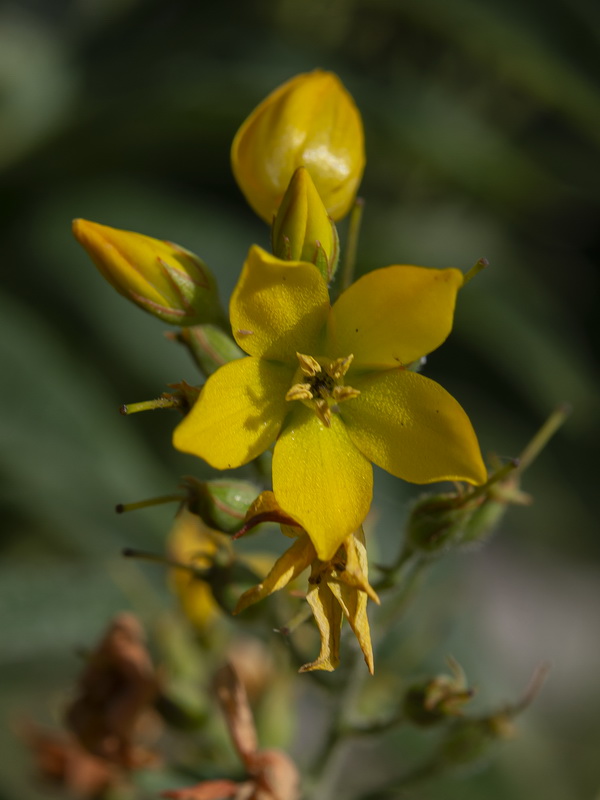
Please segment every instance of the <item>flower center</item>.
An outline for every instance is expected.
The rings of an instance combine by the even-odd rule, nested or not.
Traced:
[[[306,405],[312,408],[326,427],[331,427],[331,409],[336,410],[336,404],[359,395],[360,391],[344,384],[343,379],[353,360],[353,355],[333,360],[322,357],[318,358],[298,353],[299,369],[295,377],[297,381],[288,391],[286,395],[286,401],[300,400]]]

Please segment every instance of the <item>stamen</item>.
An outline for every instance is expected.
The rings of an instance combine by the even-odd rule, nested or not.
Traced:
[[[311,400],[313,397],[309,383],[299,383],[291,387],[288,391],[285,398],[287,401],[300,400]]]
[[[329,405],[325,399],[318,398],[314,401],[315,409],[316,414],[326,427],[330,428],[331,424],[331,413]]]
[[[305,355],[297,352],[296,354],[300,363],[300,368],[304,374],[310,377],[314,377],[316,374],[321,372],[321,365],[311,356]]]
[[[353,354],[351,354],[346,357],[336,359],[326,370],[329,375],[335,380],[338,381],[345,376],[354,358]]]
[[[334,387],[332,394],[333,397],[336,402],[342,402],[346,400],[359,396],[361,392],[355,389],[350,386],[338,386],[340,385]]]

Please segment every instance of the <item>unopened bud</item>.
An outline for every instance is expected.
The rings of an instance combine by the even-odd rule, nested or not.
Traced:
[[[449,658],[448,661],[452,671],[452,675],[441,674],[427,681],[415,684],[408,689],[404,697],[403,710],[405,716],[412,722],[421,726],[432,726],[451,717],[460,716],[462,712],[462,706],[472,698],[474,690],[468,688],[463,670],[455,660]]]
[[[475,762],[485,756],[489,748],[495,741],[513,738],[515,734],[514,719],[530,705],[541,687],[549,668],[547,664],[541,664],[535,671],[521,698],[514,704],[507,705],[482,717],[469,719],[465,718],[456,720],[443,741],[438,756],[438,764],[446,766],[459,766]]]
[[[411,512],[407,525],[407,539],[409,546],[418,551],[433,554],[439,553],[450,547],[455,547],[481,540],[487,536],[502,516],[504,504],[518,501],[522,496],[516,484],[511,483],[511,475],[517,471],[518,460],[512,460],[501,467],[491,475],[485,484],[464,492],[448,493],[423,497],[418,499]]]
[[[417,500],[411,511],[407,525],[407,542],[415,550],[431,554],[439,553],[450,547],[460,539],[463,530],[472,512],[472,508],[468,505],[457,505],[457,500],[459,496],[453,493],[445,493],[436,495],[425,496]]]
[[[257,214],[270,224],[276,213],[293,174],[300,165],[307,168],[328,213],[335,221],[344,217],[352,207],[365,164],[363,128],[361,118],[353,100],[335,74],[319,70],[295,76],[275,90],[256,107],[237,132],[232,145],[231,157],[234,176],[245,197]]]
[[[226,533],[233,533],[239,530],[244,521],[248,509],[257,496],[258,490],[254,485],[246,481],[229,479],[219,479],[205,482],[191,477],[185,477],[184,482],[189,494],[187,506],[190,511],[200,517],[206,525],[216,530]]]
[[[118,292],[161,320],[170,324],[184,326],[215,322],[222,317],[215,278],[202,260],[188,250],[166,241],[156,239],[137,233],[113,228],[77,218],[73,223],[73,233],[78,242],[83,246],[103,276]]]
[[[335,225],[329,216],[308,171],[303,167],[299,167],[293,175],[274,221],[272,231],[272,245],[274,255],[281,259],[314,263],[328,283],[333,278],[339,259],[339,239]]]

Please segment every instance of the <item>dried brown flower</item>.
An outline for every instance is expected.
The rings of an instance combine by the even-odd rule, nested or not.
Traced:
[[[143,629],[137,619],[129,613],[123,613],[115,617],[101,641],[88,657],[86,666],[80,678],[76,697],[66,712],[66,724],[83,746],[92,753],[126,768],[138,767],[153,759],[151,754],[141,749],[137,744],[144,722],[149,722],[148,713],[152,706],[158,690],[158,683],[153,665],[145,646]]]
[[[256,729],[245,689],[232,665],[227,664],[218,671],[215,680],[215,692],[223,713],[235,748],[246,769],[248,779],[240,783],[227,780],[217,780],[205,781],[192,787],[164,792],[162,796],[175,800],[297,800],[299,793],[299,774],[293,761],[284,753],[275,749],[259,750]]]

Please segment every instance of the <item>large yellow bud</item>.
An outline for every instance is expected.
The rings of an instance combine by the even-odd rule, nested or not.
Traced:
[[[203,261],[191,252],[172,243],[156,239],[137,233],[113,228],[77,218],[73,223],[73,233],[78,242],[83,246],[105,279],[120,293],[145,310],[167,323],[184,326],[219,321],[221,314],[215,278]]]
[[[329,215],[337,221],[348,213],[354,201],[365,163],[363,130],[360,114],[352,98],[335,74],[319,70],[296,76],[271,93],[249,116],[238,131],[232,145],[232,168],[238,184],[252,208],[267,222],[271,223],[294,172],[300,165],[307,168]]]

